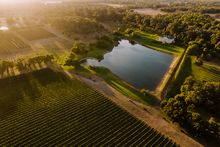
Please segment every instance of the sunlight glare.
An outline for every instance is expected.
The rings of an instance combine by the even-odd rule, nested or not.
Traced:
[[[7,4],[20,3],[28,2],[28,0],[0,0],[0,3]],[[29,1],[30,1],[31,0],[29,0]]]

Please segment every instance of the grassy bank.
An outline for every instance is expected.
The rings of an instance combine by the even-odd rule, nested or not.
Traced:
[[[116,90],[125,95],[129,97],[134,99],[135,100],[142,102],[148,105],[158,105],[159,103],[156,97],[150,94],[150,93],[146,96],[145,96],[138,90],[133,87],[129,84],[122,80],[111,72],[111,71],[103,67],[91,67],[93,68],[85,67],[80,67],[76,72],[76,73],[84,75],[89,77],[93,75],[96,75],[100,77],[105,80],[108,84],[115,88]]]
[[[160,36],[156,34],[152,34],[145,32],[139,31],[135,31],[135,34],[137,34],[137,36],[130,38],[133,40],[147,47],[160,51],[168,53],[175,55],[180,55],[184,50],[184,48],[171,44],[164,44],[158,41],[158,40],[160,37]]]
[[[169,88],[167,93],[166,98],[174,97],[177,93],[178,95],[181,86],[185,80],[185,78],[189,76],[190,74],[191,76],[192,66],[191,57],[190,57],[186,55],[184,56],[186,57],[183,57],[182,61],[179,66],[179,67],[176,72],[173,78],[172,84]]]

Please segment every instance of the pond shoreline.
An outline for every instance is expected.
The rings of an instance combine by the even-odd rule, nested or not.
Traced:
[[[158,86],[164,78],[164,75],[170,70],[170,66],[175,58],[174,55],[169,54],[146,47],[140,44],[133,44],[128,41],[130,40],[123,39],[118,46],[112,49],[112,51],[104,55],[104,59],[100,60],[88,57],[84,58],[80,62],[82,66],[95,66],[106,67],[119,77],[137,89],[147,89],[154,93]],[[159,66],[159,69],[155,68]]]
[[[161,99],[161,95],[163,91],[166,87],[166,83],[168,82],[170,77],[171,77],[173,72],[175,72],[175,70],[174,70],[178,64],[177,64],[179,59],[180,59],[179,57],[175,56],[172,62],[166,72],[158,85],[154,91],[151,92],[155,93],[157,96],[158,94]]]

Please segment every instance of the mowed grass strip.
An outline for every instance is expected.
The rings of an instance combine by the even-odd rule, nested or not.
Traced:
[[[172,146],[178,146],[170,140],[131,115],[109,100],[104,96],[79,81],[74,79],[72,80],[60,73],[55,72],[49,69],[46,69],[22,75],[11,78],[0,80],[0,146],[49,146],[67,146],[71,145],[80,146],[120,145],[125,146],[135,144],[135,146],[147,144],[147,145],[160,144],[172,144]]]
[[[18,31],[19,36],[20,35],[27,40],[32,41],[36,40],[45,39],[49,38],[56,37],[56,35],[50,32],[49,32],[46,30],[42,28],[29,28],[22,30]]]

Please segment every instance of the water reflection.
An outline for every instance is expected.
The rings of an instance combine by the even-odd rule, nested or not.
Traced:
[[[155,89],[160,82],[164,75],[167,71],[174,58],[172,55],[161,52],[156,51],[140,45],[138,44],[132,44],[127,40],[122,40],[117,47],[114,47],[112,51],[104,55],[104,59],[99,62],[98,60],[94,59],[87,59],[85,65],[98,66],[102,66],[107,68],[111,70],[111,71],[122,79],[126,81],[131,84],[137,88],[146,88],[150,90],[155,90]]]

